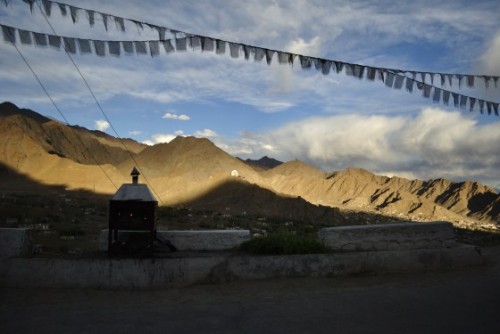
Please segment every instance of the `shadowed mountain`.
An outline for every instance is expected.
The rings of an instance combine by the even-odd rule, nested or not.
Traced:
[[[299,197],[280,196],[271,191],[245,181],[240,179],[229,179],[222,183],[193,200],[186,203],[185,204],[197,210],[205,210],[219,212],[223,214],[240,215],[246,215],[276,218],[315,224],[341,225],[345,222],[338,208],[314,205]]]
[[[27,176],[20,174],[13,169],[6,165],[0,162],[0,192],[4,193],[9,192],[18,192],[27,191],[35,193],[42,191],[45,187],[39,183],[38,183]]]
[[[263,157],[257,160],[248,159],[244,160],[244,162],[260,171],[271,169],[278,166],[284,163],[273,158],[270,158],[266,156]]]

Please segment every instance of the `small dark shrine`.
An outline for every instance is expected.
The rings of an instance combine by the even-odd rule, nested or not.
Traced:
[[[109,222],[108,249],[110,254],[117,253],[128,253],[149,251],[153,252],[153,244],[156,238],[156,230],[155,215],[158,202],[146,184],[139,184],[138,180],[140,174],[138,170],[134,167],[131,173],[132,179],[132,183],[122,185],[110,201]],[[127,233],[119,233],[121,231]]]

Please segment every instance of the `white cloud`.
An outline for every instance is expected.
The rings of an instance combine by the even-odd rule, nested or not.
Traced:
[[[168,112],[162,116],[162,118],[167,119],[171,119],[175,120],[186,121],[190,120],[190,117],[187,115],[183,114],[179,115],[174,113]]]
[[[321,41],[319,36],[314,36],[310,41],[306,42],[303,38],[299,38],[291,41],[285,48],[287,51],[298,54],[314,56],[321,56],[321,45],[320,41]]]
[[[151,135],[151,139],[143,141],[144,144],[152,145],[160,143],[168,143],[174,139],[179,136],[186,136],[183,130],[178,130],[173,133],[162,133]],[[219,135],[214,131],[210,129],[205,129],[194,132],[194,136],[214,139],[214,138],[218,139],[218,144],[224,145],[224,142],[220,140]]]
[[[479,180],[491,184],[498,184],[500,180],[500,122],[483,125],[459,112],[449,112],[436,108],[425,108],[416,117],[406,116],[393,117],[385,116],[343,115],[308,118],[288,124],[270,133],[260,135],[259,140],[248,142],[255,152],[263,153],[262,142],[274,149],[275,158],[282,160],[300,159],[319,167],[326,171],[337,170],[352,166],[362,167],[379,173],[407,176],[414,176],[424,179],[439,177],[445,177],[457,180]]]
[[[174,139],[178,136],[184,136],[184,132],[182,130],[178,130],[173,133],[159,134],[154,134],[151,138],[150,140],[146,140],[141,143],[143,143],[149,145],[153,145],[161,143],[168,143]]]
[[[137,136],[141,134],[141,131],[135,130],[131,130],[133,131],[129,131],[129,135],[133,136]]]
[[[217,146],[221,148],[233,156],[237,156],[243,158],[260,158],[266,155],[276,155],[280,153],[277,148],[273,146],[262,141],[263,139],[261,135],[254,134],[246,131],[242,131],[239,138],[230,140],[226,138],[220,137],[215,138],[214,142]]]
[[[483,70],[489,75],[500,75],[500,30],[492,40],[488,48],[485,52],[481,57]]]
[[[160,143],[168,143],[177,137],[176,135],[172,134],[156,134],[152,136],[153,139],[155,144]]]
[[[203,130],[199,130],[195,132],[194,136],[198,137],[202,137],[209,138],[216,137],[218,136],[217,132],[214,131],[210,129],[205,129]]]
[[[95,127],[96,129],[100,131],[106,131],[109,127],[110,129],[110,124],[105,120],[101,119],[94,121]]]

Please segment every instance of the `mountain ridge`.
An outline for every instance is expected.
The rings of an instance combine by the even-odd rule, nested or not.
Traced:
[[[242,211],[245,204],[250,207],[249,199],[258,196],[269,198],[267,190],[283,198],[294,198],[300,201],[286,201],[292,206],[289,211],[297,213],[302,201],[306,201],[319,208],[326,207],[377,213],[395,217],[416,220],[448,220],[462,225],[473,222],[500,223],[500,197],[494,189],[478,182],[453,182],[443,179],[425,180],[408,180],[404,178],[381,176],[360,168],[351,167],[344,170],[326,173],[297,159],[283,163],[268,157],[257,160],[244,161],[228,154],[209,140],[191,137],[178,137],[169,143],[148,146],[129,139],[119,139],[98,131],[63,124],[38,114],[30,109],[20,109],[10,103],[1,103],[0,108],[0,162],[15,170],[46,184],[62,184],[71,188],[82,188],[107,193],[116,192],[116,186],[129,181],[130,168],[136,165],[144,173],[143,177],[161,198],[164,205],[177,205],[197,199],[196,205],[205,209],[211,200],[212,206],[220,210],[224,205],[222,192],[211,192],[215,184],[230,184],[223,188],[241,198],[226,197],[226,203],[238,203]],[[256,161],[275,163],[275,167],[255,166]],[[248,196],[242,191],[235,189],[246,189],[254,195]],[[287,205],[277,204],[284,213]],[[202,197],[208,193],[218,198]],[[285,203],[272,199],[269,203]],[[266,205],[266,201],[258,201],[262,207]],[[129,150],[124,150],[123,142]]]

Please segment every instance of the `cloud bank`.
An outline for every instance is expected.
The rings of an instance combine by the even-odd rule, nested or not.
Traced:
[[[442,177],[458,180],[479,180],[495,186],[500,185],[500,122],[482,125],[478,121],[468,117],[462,113],[445,111],[437,108],[425,108],[416,116],[405,116],[393,117],[382,115],[339,115],[307,118],[287,124],[268,133],[259,135],[259,140],[253,140],[257,144],[251,150],[254,156],[270,154],[263,149],[264,145],[274,148],[274,156],[285,161],[297,158],[312,164],[326,171],[338,170],[353,166],[360,167],[383,174],[416,177],[424,179]]]

